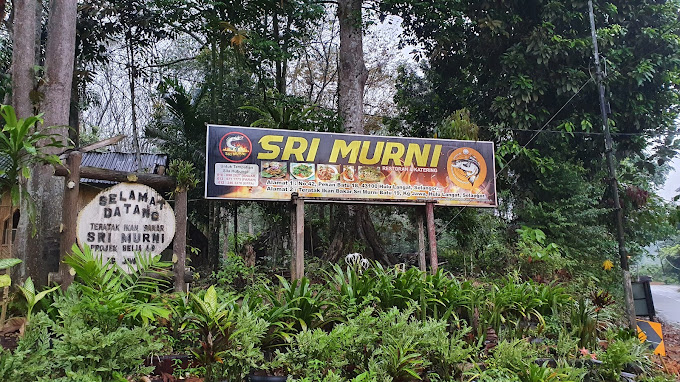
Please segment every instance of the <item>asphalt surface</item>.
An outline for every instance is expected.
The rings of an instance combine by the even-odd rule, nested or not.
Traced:
[[[676,327],[680,326],[680,285],[651,285],[651,291],[655,309],[657,314],[663,321]]]

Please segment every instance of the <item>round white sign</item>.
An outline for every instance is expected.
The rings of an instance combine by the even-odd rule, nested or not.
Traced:
[[[159,254],[169,245],[175,235],[175,219],[173,210],[161,195],[152,188],[144,185],[133,183],[121,183],[101,192],[79,212],[77,226],[77,241],[81,246],[86,244],[92,248],[93,252],[102,254],[104,260],[117,263],[121,266],[135,262],[135,252]]]

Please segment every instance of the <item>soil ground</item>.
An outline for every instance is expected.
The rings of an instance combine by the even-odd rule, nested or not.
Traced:
[[[666,357],[663,358],[663,362],[660,362],[659,358],[655,359],[660,368],[665,367],[669,373],[676,375],[676,380],[680,381],[680,327],[662,323],[662,328],[664,339],[664,343],[666,351]]]

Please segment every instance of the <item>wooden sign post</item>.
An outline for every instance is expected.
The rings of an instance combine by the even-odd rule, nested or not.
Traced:
[[[423,207],[417,206],[417,217],[418,239],[418,259],[419,269],[423,272],[427,272],[426,259],[425,238],[424,221],[424,217],[425,212]]]
[[[292,245],[291,270],[291,280],[301,279],[304,275],[304,200],[299,198],[295,192],[291,198],[291,241]]]
[[[174,280],[174,290],[178,292],[186,291],[186,283],[185,279],[186,267],[186,240],[187,214],[187,191],[179,191],[175,193],[175,217],[176,221],[175,236],[173,243]]]
[[[438,269],[438,258],[437,251],[436,234],[434,218],[434,202],[426,202],[426,215],[427,223],[428,237],[430,252],[430,265],[432,274],[436,273]]]

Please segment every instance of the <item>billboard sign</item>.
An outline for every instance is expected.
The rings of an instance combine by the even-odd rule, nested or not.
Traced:
[[[207,136],[205,197],[211,199],[290,200],[293,193],[304,199],[342,202],[403,203],[415,204],[433,201],[441,205],[488,207],[496,207],[494,159],[494,147],[492,142],[433,139],[315,132],[209,125]]]

